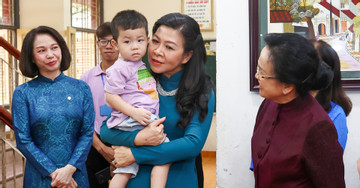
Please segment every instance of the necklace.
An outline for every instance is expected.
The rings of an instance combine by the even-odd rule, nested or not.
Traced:
[[[174,96],[176,93],[178,89],[178,88],[175,89],[170,91],[166,91],[164,90],[159,82],[157,82],[156,87],[159,94],[163,96]]]

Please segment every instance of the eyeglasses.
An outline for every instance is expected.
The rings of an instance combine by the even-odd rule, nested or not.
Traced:
[[[113,39],[108,40],[104,39],[100,39],[102,40],[98,40],[99,44],[101,47],[105,47],[110,43],[111,46],[113,46],[112,42],[111,42]]]
[[[259,66],[257,66],[257,71],[255,75],[258,77],[262,79],[278,79],[276,77],[272,76],[264,75],[260,74],[260,70],[261,71]]]

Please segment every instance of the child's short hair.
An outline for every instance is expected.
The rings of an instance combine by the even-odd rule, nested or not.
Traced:
[[[124,30],[133,29],[144,28],[146,32],[146,35],[148,35],[148,25],[147,20],[144,15],[134,10],[124,10],[119,12],[118,12],[112,20],[111,23],[111,29],[113,36],[116,41],[119,35],[119,29]]]

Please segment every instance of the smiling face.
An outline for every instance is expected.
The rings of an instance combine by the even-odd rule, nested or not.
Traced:
[[[145,28],[139,28],[135,29],[129,29],[125,30],[119,29],[119,35],[117,40],[118,44],[118,47],[122,58],[127,61],[139,61],[145,54],[148,41],[148,38],[146,34]]]
[[[44,76],[52,79],[56,78],[61,72],[60,69],[62,57],[61,50],[60,46],[52,36],[48,34],[39,34],[35,37],[33,45],[33,61],[37,66],[39,70],[39,73]]]
[[[192,52],[186,53],[184,55],[184,38],[179,31],[166,26],[160,26],[154,34],[152,39],[150,43],[149,42],[148,55],[149,61],[152,71],[158,74],[163,74],[169,78],[176,73],[183,69],[183,65],[187,63],[192,56]]]

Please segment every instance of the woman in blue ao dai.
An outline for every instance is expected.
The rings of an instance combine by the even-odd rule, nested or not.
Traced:
[[[71,56],[64,40],[58,32],[52,28],[45,26],[39,26],[28,33],[25,38],[22,48],[20,60],[20,69],[23,74],[28,77],[37,77],[30,81],[21,85],[14,91],[12,107],[12,113],[17,146],[27,159],[24,178],[24,187],[60,187],[89,187],[85,162],[87,156],[92,142],[94,115],[92,95],[89,87],[85,82],[65,76],[62,72],[68,68],[71,60]]]
[[[151,123],[140,131],[124,132],[113,129],[109,129],[103,124],[101,128],[100,135],[103,140],[114,145],[123,145],[115,150],[115,163],[117,167],[124,166],[136,162],[140,164],[139,170],[137,176],[128,182],[126,188],[150,187],[151,170],[154,165],[158,165],[172,163],[168,175],[166,187],[175,188],[198,188],[198,181],[195,163],[195,158],[199,155],[208,135],[214,110],[215,98],[210,79],[205,73],[205,69],[206,55],[202,36],[197,22],[189,16],[178,13],[170,13],[160,18],[155,24],[153,28],[153,35],[148,48],[148,58],[151,69],[157,82],[157,89],[159,93],[159,100],[160,104],[159,117],[165,117]],[[172,141],[159,145],[164,139],[166,136]]]

